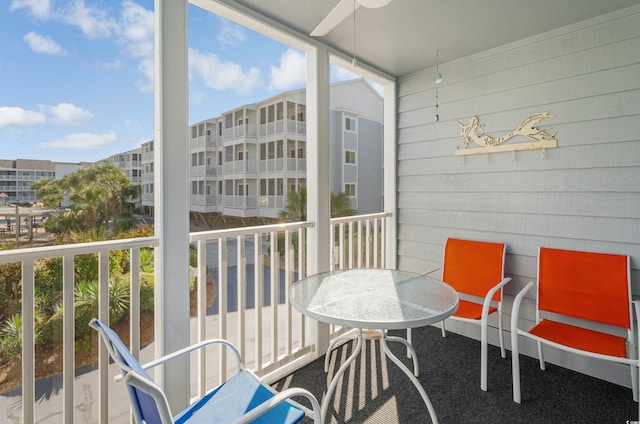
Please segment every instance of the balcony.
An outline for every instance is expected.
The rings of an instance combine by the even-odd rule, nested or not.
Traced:
[[[307,222],[192,233],[189,240],[196,247],[199,266],[191,273],[196,279],[190,338],[194,341],[211,337],[222,337],[231,340],[239,347],[246,362],[257,374],[275,381],[314,358],[314,346],[307,330],[308,321],[293,309],[287,300],[289,285],[306,274],[307,264],[306,249],[296,248],[305,244],[308,231],[314,224]],[[42,259],[62,257],[62,296],[65,313],[62,318],[62,343],[60,347],[64,369],[62,375],[36,381],[37,326],[24,325],[22,336],[22,389],[4,393],[0,398],[0,403],[8,415],[24,422],[42,422],[48,416],[61,416],[65,422],[114,422],[128,416],[124,392],[111,380],[114,373],[103,348],[93,338],[91,349],[100,352],[98,363],[87,370],[75,369],[76,345],[74,338],[75,313],[74,296],[75,279],[81,280],[82,276],[74,276],[74,261],[81,257],[97,256],[99,319],[108,322],[110,313],[109,287],[110,283],[109,258],[114,255],[127,255],[130,261],[128,335],[122,338],[128,341],[133,351],[144,361],[153,359],[153,344],[145,346],[141,343],[141,277],[141,251],[157,248],[159,241],[156,237],[143,238],[4,251],[0,253],[0,264],[19,263],[22,270],[22,314],[24,322],[34,322],[38,288],[34,271]],[[385,263],[385,231],[390,214],[375,214],[337,219],[332,222],[333,244],[332,269],[347,266],[383,267]],[[191,391],[193,396],[225,376],[226,364],[219,364],[211,370],[211,364],[217,362],[203,358],[199,360],[192,359]],[[341,334],[342,328],[331,328],[332,334]],[[87,395],[95,401],[87,405]]]
[[[225,142],[241,139],[248,138],[255,139],[257,134],[256,124],[244,124],[242,125],[237,125],[223,130],[222,140]]]
[[[199,266],[191,273],[195,277],[190,336],[192,342],[212,337],[224,337],[238,346],[248,366],[279,389],[294,386],[307,387],[321,400],[328,381],[323,369],[323,358],[316,359],[317,349],[308,330],[311,322],[288,304],[288,287],[307,272],[305,250],[296,247],[304,244],[313,223],[305,222],[190,233],[190,242],[195,245]],[[637,404],[633,402],[630,389],[552,365],[546,372],[539,371],[536,359],[522,357],[524,404],[512,403],[510,360],[500,358],[498,346],[489,346],[489,392],[482,392],[477,387],[479,342],[475,339],[452,333],[443,339],[438,328],[426,327],[414,331],[413,338],[421,369],[420,378],[442,422],[625,422],[636,418]],[[128,422],[128,404],[122,384],[113,381],[116,370],[109,362],[104,348],[92,338],[92,348],[100,351],[98,363],[86,369],[75,369],[74,313],[63,315],[62,353],[64,364],[62,375],[36,380],[35,358],[36,334],[32,325],[23,328],[22,389],[0,394],[0,405],[12,422],[48,422],[51,416],[63,422]],[[113,253],[126,252],[131,260],[129,330],[125,339],[143,362],[154,359],[154,344],[141,345],[141,337],[140,264],[142,250],[156,248],[159,239],[153,237],[0,252],[0,263],[20,262],[23,276],[22,299],[24,322],[33,322],[37,289],[33,271],[41,258],[62,257],[64,310],[74,310],[73,260],[83,255],[97,255],[99,269],[99,319],[109,320],[109,258]],[[403,374],[382,355],[376,342],[366,341],[361,357],[356,360],[334,396],[328,422],[429,422],[429,416],[418,393]],[[383,213],[331,219],[332,244],[331,269],[359,267],[384,268],[387,264],[386,231],[391,215]],[[191,358],[190,396],[197,396],[226,377],[226,362],[208,359],[208,355],[217,355],[218,351],[207,351],[206,355]],[[334,374],[354,346],[349,342],[333,352],[329,373]],[[344,334],[345,328],[328,326],[329,337]],[[395,354],[406,361],[402,345],[392,346]]]
[[[254,159],[247,160],[235,160],[225,161],[223,165],[223,175],[240,174],[249,174],[257,172],[257,161]]]
[[[190,149],[195,150],[205,148],[215,148],[221,146],[220,138],[215,135],[204,135],[206,136],[201,136],[190,139]]]
[[[292,172],[298,172],[302,174],[306,172],[306,159],[288,158],[278,158],[276,159],[264,159],[258,161],[259,171],[261,173],[281,173],[285,171]]]
[[[424,2],[410,1],[390,3],[389,31],[364,31],[362,37],[378,48],[358,52],[358,67],[384,87],[384,211],[393,211],[387,249],[380,254],[389,266],[422,271],[441,257],[441,242],[447,235],[508,241],[507,268],[516,289],[535,277],[536,249],[542,245],[630,254],[636,297],[639,256],[637,130],[638,112],[637,80],[640,10],[637,5],[622,10],[623,2],[600,2],[598,12],[588,5],[578,8],[536,5],[526,17],[531,21],[549,23],[544,30],[525,25],[502,32],[488,46],[484,37],[455,38],[463,28],[475,32],[478,22],[518,22],[523,8],[480,8],[478,13],[459,14],[460,4],[441,5],[454,25],[424,25],[429,6]],[[425,329],[416,342],[423,371],[421,379],[443,422],[633,422],[638,414],[629,389],[556,367],[540,372],[531,360],[523,367],[525,400],[521,406],[512,404],[505,361],[490,362],[489,393],[480,393],[469,373],[476,372],[477,341],[456,334],[443,339]],[[307,36],[328,12],[321,2],[309,3],[304,12],[310,19],[300,20],[301,9],[276,2],[197,2],[200,7],[292,46],[302,46],[307,58],[307,143],[310,228],[261,229],[253,246],[273,245],[274,231],[305,238],[312,246],[303,265],[312,272],[326,269],[332,260],[349,264],[348,258],[330,253],[328,211],[320,201],[327,198],[329,113],[329,59],[349,69],[353,38],[351,31],[334,31],[332,47]],[[150,241],[162,258],[164,295],[187,292],[176,289],[183,273],[173,258],[179,257],[187,237],[179,222],[188,200],[184,181],[186,158],[185,147],[172,136],[184,132],[188,102],[188,32],[185,2],[157,1],[156,83],[156,143],[162,144],[155,162],[159,190],[157,227],[164,239]],[[254,355],[250,365],[276,384],[310,386],[321,397],[327,377],[317,370],[320,346],[334,328],[319,335],[312,344],[295,344],[296,316],[284,300],[263,305],[264,317],[249,311],[221,311],[211,325],[198,325],[202,320],[191,319],[193,340],[219,327],[233,341],[235,333],[248,334],[247,323],[262,320],[256,330],[267,328],[257,342],[240,342],[244,355]],[[110,379],[103,354],[97,383],[83,379],[94,373],[69,372],[36,391],[29,364],[34,334],[25,332],[25,378],[21,396],[10,397],[2,421],[42,422],[60,417],[62,422],[107,422],[109,413],[117,414],[111,422],[128,422],[129,416]],[[375,365],[357,361],[335,396],[348,401],[331,421],[348,422],[425,422],[424,413],[406,381],[396,379],[380,357]],[[487,133],[512,130],[527,113],[548,110],[558,117],[550,124],[563,138],[557,149],[454,157],[462,141],[453,120],[466,121],[474,114],[488,120]],[[466,40],[445,50],[441,66],[446,79],[441,93],[444,104],[442,121],[434,122],[434,54],[423,54],[416,63],[415,47],[406,42],[406,30],[419,35],[423,51],[437,52],[436,40]],[[227,241],[240,235],[211,233],[212,243],[223,247],[217,262],[227,266],[234,251],[241,262],[249,249],[242,241],[228,249]],[[8,252],[0,259],[26,262],[28,276],[38,254],[65,256],[65,251],[43,252],[34,249],[13,257]],[[210,371],[193,370],[192,394],[202,389],[197,377],[223,378],[225,368],[216,362]],[[557,362],[606,378],[611,368],[578,364],[567,354]],[[157,325],[181,321],[183,315],[162,311]],[[360,375],[376,375],[371,386],[359,384]],[[78,252],[103,254],[97,246],[85,246]],[[283,282],[287,279],[287,257],[292,262],[285,243]],[[224,290],[245,294],[237,285],[222,284]],[[33,284],[26,283],[26,299],[33,299]],[[71,275],[63,288],[72,299]],[[220,281],[230,281],[228,272],[221,266]],[[130,250],[138,249],[125,244],[107,247]],[[281,277],[273,265],[265,275]],[[246,271],[235,276],[237,282],[249,276]],[[163,241],[176,241],[173,252]],[[371,24],[374,13],[361,14]],[[200,359],[193,358],[190,365],[200,367]],[[428,32],[444,29],[448,36]],[[48,404],[57,409],[34,410]],[[96,384],[102,389],[84,391]],[[161,347],[176,343],[177,336]],[[223,290],[215,297],[225,300]]]

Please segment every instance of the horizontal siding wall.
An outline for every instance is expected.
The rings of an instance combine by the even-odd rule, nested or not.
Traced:
[[[436,69],[428,69],[399,79],[398,187],[398,267],[422,273],[440,264],[446,237],[456,237],[507,243],[506,274],[513,278],[506,291],[511,296],[529,281],[536,279],[537,251],[540,246],[631,255],[633,293],[640,297],[640,5],[439,66],[445,80],[438,89],[440,122],[435,123],[435,93],[432,81]],[[478,117],[488,135],[498,137],[513,131],[525,117],[538,112],[549,112],[555,117],[542,120],[537,126],[557,133],[558,147],[552,149],[497,153],[456,157],[453,152],[464,145],[457,121],[467,124],[472,116]],[[625,384],[628,374],[593,370],[590,364],[583,365],[570,358],[570,367]],[[523,310],[533,320],[534,299]],[[505,144],[524,142],[524,138],[514,138]],[[562,355],[556,358],[561,363],[568,360]],[[491,340],[498,341],[495,330]],[[460,326],[462,332],[472,331]]]

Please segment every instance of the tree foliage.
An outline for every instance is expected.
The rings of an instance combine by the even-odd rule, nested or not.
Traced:
[[[350,200],[348,195],[344,192],[340,192],[338,193],[331,193],[330,199],[331,215],[332,218],[339,217],[350,216],[354,215],[355,211],[351,206]]]
[[[292,191],[287,194],[287,203],[284,208],[280,213],[280,218],[284,220],[294,222],[307,220],[307,192],[306,187],[301,187],[298,192]],[[331,193],[330,197],[331,217],[338,217],[351,216],[356,212],[352,207],[351,209],[349,196],[343,191],[338,193]]]
[[[307,192],[306,187],[301,187],[298,192],[292,191],[287,194],[287,203],[284,208],[280,213],[280,218],[285,220],[294,222],[299,221],[307,221]]]
[[[134,224],[127,204],[127,200],[138,195],[139,186],[131,184],[123,170],[110,164],[100,164],[96,166],[85,168],[69,174],[58,180],[45,179],[35,182],[32,186],[37,192],[38,196],[47,207],[58,207],[65,198],[69,199],[70,205],[66,211],[52,215],[44,224],[48,231],[57,234],[63,234],[71,232],[87,232],[92,231],[99,232],[101,227],[107,227],[115,229],[116,231],[131,228]]]

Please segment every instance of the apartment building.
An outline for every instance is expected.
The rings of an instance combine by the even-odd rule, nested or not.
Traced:
[[[2,193],[0,201],[2,204],[21,203],[32,203],[37,201],[37,193],[31,188],[32,183],[44,178],[55,179],[63,178],[67,174],[91,165],[88,163],[82,163],[54,162],[47,160],[36,160],[26,159],[6,160],[2,159],[0,162],[0,193]]]
[[[130,181],[134,184],[140,184],[142,179],[142,147],[113,155],[95,163],[109,163],[123,170]]]
[[[141,147],[113,155],[99,161],[95,164],[104,163],[108,163],[123,170],[129,180],[132,184],[141,186],[142,182],[143,169],[142,160],[142,154],[143,148]],[[127,199],[128,202],[135,204],[141,204],[141,197],[135,198]]]
[[[224,113],[220,116],[192,124],[189,129],[191,212],[215,212],[230,216],[277,218],[286,204],[288,193],[306,185],[306,90],[301,89],[282,93],[257,103],[244,105]],[[352,205],[360,214],[382,211],[382,124],[383,104],[381,95],[363,78],[331,84],[330,152],[331,156],[330,187],[332,192],[347,192]],[[142,144],[142,205],[153,207],[153,140]]]

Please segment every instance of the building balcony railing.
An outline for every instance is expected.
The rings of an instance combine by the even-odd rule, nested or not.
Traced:
[[[250,196],[238,195],[224,195],[224,207],[232,209],[239,209],[243,210],[248,209],[253,209],[257,208],[257,197],[249,195]]]
[[[256,124],[242,124],[244,125],[239,125],[229,128],[223,130],[223,134],[222,138],[224,142],[235,140],[243,138],[256,138]]]
[[[191,205],[196,206],[217,206],[220,204],[220,200],[222,196],[218,195],[195,194],[191,194]]]
[[[258,162],[259,172],[263,173],[272,172],[280,172],[289,171],[306,172],[306,159],[288,158],[278,158],[274,159],[259,160]]]
[[[192,150],[197,149],[201,149],[206,147],[209,148],[215,148],[221,146],[221,142],[219,137],[215,135],[210,135],[206,136],[202,136],[190,139],[190,149]]]
[[[220,167],[215,165],[197,165],[191,167],[190,174],[191,177],[202,177],[207,176],[216,177],[219,173]]]
[[[288,134],[306,134],[306,123],[304,122],[292,120],[280,120],[276,121],[263,124],[259,124],[259,136],[264,137],[283,134],[285,129],[285,121],[286,123],[286,130]]]
[[[254,159],[250,159],[248,160],[244,160],[226,161],[223,165],[223,173],[226,175],[234,174],[257,173],[257,161]]]
[[[286,200],[286,196],[282,195],[261,195],[258,199],[258,207],[266,209],[276,209],[283,210]]]
[[[76,342],[74,336],[77,314],[74,293],[82,276],[74,276],[74,261],[90,256],[97,257],[97,278],[98,318],[109,323],[110,309],[110,257],[126,255],[130,260],[128,332],[123,338],[142,361],[153,360],[153,347],[141,345],[141,251],[158,247],[159,238],[142,238],[4,251],[0,252],[0,265],[19,263],[21,268],[22,338],[22,373],[21,390],[9,396],[0,395],[0,407],[19,422],[32,423],[51,416],[59,416],[64,423],[86,422],[87,415],[101,423],[128,421],[130,414],[122,382],[114,382],[112,377],[118,372],[110,365],[105,349],[93,339],[92,349],[101,351],[96,367],[80,373],[75,368]],[[293,223],[191,233],[189,239],[196,249],[199,266],[193,273],[196,304],[191,320],[191,341],[218,336],[227,339],[238,346],[247,366],[265,379],[274,381],[307,363],[315,354],[314,342],[306,328],[306,318],[293,309],[288,300],[288,289],[294,281],[307,275],[307,255],[315,254],[306,248],[307,232],[314,224],[310,222]],[[37,349],[36,309],[39,289],[36,280],[36,270],[46,258],[62,258],[58,278],[62,281],[61,288],[63,303],[61,349],[65,370],[55,381],[56,389],[52,389],[50,379],[36,380],[34,353]],[[385,231],[390,214],[379,213],[331,220],[333,239],[332,270],[349,266],[384,267],[387,262]],[[209,359],[203,355],[192,360],[189,386],[194,397],[226,377],[226,363]],[[333,325],[330,330],[333,338],[345,330]],[[207,301],[211,296],[212,285],[215,295],[214,301]]]

